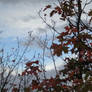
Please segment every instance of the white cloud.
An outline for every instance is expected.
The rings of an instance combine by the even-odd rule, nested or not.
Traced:
[[[57,60],[55,61],[57,69],[61,68],[59,69],[62,69],[64,66],[65,62],[60,58],[57,58],[59,59],[55,59]],[[53,61],[49,61],[51,62],[48,62],[45,68],[46,68],[46,71],[54,70],[55,69]]]

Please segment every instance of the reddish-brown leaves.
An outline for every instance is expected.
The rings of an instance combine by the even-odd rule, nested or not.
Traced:
[[[65,89],[69,88],[65,85],[63,85],[61,86]]]
[[[79,24],[78,25],[77,21],[80,16],[77,16],[77,12],[79,15],[80,11],[75,8],[79,8],[79,2],[81,5],[81,0],[78,2],[76,2],[80,0],[62,0],[64,1],[60,2],[60,6],[55,6],[51,11],[51,12],[49,13],[51,18],[54,14],[58,14],[59,15],[61,20],[65,21],[66,20],[68,21],[68,25],[64,27],[65,31],[60,33],[57,37],[57,40],[58,38],[59,42],[53,43],[51,46],[52,51],[53,49],[53,55],[61,56],[64,52],[65,54],[72,53],[70,54],[71,56],[63,60],[66,61],[66,66],[65,64],[64,69],[59,72],[59,76],[54,78],[52,77],[48,79],[39,80],[38,75],[39,72],[42,72],[39,67],[39,61],[35,61],[29,62],[26,63],[26,69],[22,74],[22,75],[29,74],[33,75],[38,79],[36,80],[32,80],[32,84],[31,86],[32,90],[36,89],[38,91],[47,92],[51,92],[49,91],[53,90],[53,92],[61,92],[63,88],[63,92],[68,92],[75,91],[83,81],[82,75],[88,73],[89,71],[92,72],[92,68],[90,67],[92,60],[92,50],[89,49],[92,49],[92,38],[91,33],[84,32],[84,30],[89,30],[89,31],[91,30],[87,28],[87,24],[86,26],[81,20]],[[46,9],[52,8],[51,5],[47,5],[44,9],[43,11],[48,10]],[[90,10],[88,14],[88,16],[92,16],[92,10]],[[91,24],[92,18],[91,18],[89,22],[89,26]],[[72,16],[74,16],[76,19],[73,20]],[[72,54],[76,55],[74,56],[76,57],[72,57]],[[48,14],[44,14],[45,17]],[[75,17],[75,14],[76,14],[76,16],[78,17]],[[71,84],[70,86],[67,84]],[[85,83],[84,81],[83,86]],[[82,90],[82,87],[81,88]]]
[[[92,10],[90,10],[88,14],[88,16],[92,16]]]
[[[50,16],[51,17],[58,12],[56,10],[52,10],[54,11],[51,11]]]
[[[27,74],[32,74],[30,75],[34,74],[36,77],[38,73],[38,72],[42,72],[39,68],[38,63],[39,65],[39,61],[37,60],[35,61],[27,62],[26,64],[27,68],[23,71],[25,72],[22,72],[22,76],[23,76]],[[36,64],[35,66],[33,65]]]
[[[66,25],[65,30],[69,32],[70,28],[71,27],[67,26]]]
[[[70,74],[69,72],[69,77],[73,77],[75,73],[73,70]]]
[[[37,89],[39,84],[38,84],[37,80],[32,80],[32,90]]]
[[[27,62],[26,65],[28,67],[29,67],[34,63],[32,62]]]
[[[22,76],[26,75],[26,74],[25,70],[23,73],[22,71]]]
[[[26,63],[26,66],[29,67],[33,64],[39,64],[39,63],[38,59],[37,61],[33,61],[29,62]]]
[[[54,53],[52,54],[59,56],[62,54],[62,45],[60,44],[61,45],[55,44],[53,43],[51,47],[54,51]]]
[[[12,92],[18,92],[18,88],[14,88],[13,87]]]
[[[62,12],[61,8],[58,6],[54,8],[56,9],[54,10],[56,10],[58,14],[61,14]]]
[[[92,46],[92,43],[89,44]]]
[[[74,79],[73,82],[73,83],[77,84],[81,84],[82,80],[78,79]]]
[[[77,28],[73,27],[72,30],[72,32],[78,32]]]
[[[51,5],[47,5],[44,9],[43,11],[48,10],[46,9],[51,8]]]

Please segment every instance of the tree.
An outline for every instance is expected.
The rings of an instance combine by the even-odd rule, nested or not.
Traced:
[[[64,66],[66,67],[58,73],[55,78],[45,79],[44,80],[39,82],[36,87],[35,89],[41,90],[44,92],[81,92],[85,92],[92,91],[92,86],[91,88],[92,82],[92,11],[91,9],[87,10],[85,8],[92,3],[92,0],[84,0],[86,1],[80,0],[64,0],[62,1],[58,0],[59,4],[60,5],[56,5],[53,10],[53,8],[52,5],[47,5],[44,9],[43,11],[45,11],[49,9],[52,9],[50,13],[50,17],[52,17],[56,15],[54,14],[58,14],[61,21],[67,21],[67,25],[64,27],[65,31],[60,33],[54,28],[54,26],[49,25],[43,17],[41,17],[43,21],[57,33],[58,33],[57,40],[58,38],[58,42],[52,44],[51,48],[53,51],[53,55],[57,55],[58,57],[62,55],[63,55],[63,53],[67,54],[70,53],[75,55],[75,57],[74,58],[70,57],[71,58],[67,57],[65,58],[65,62],[68,63]],[[86,18],[86,22],[84,22],[83,17],[83,16],[87,16]],[[45,17],[48,14],[44,14]]]
[[[59,0],[59,5],[57,6],[51,11],[50,16],[51,17],[55,15],[57,13],[59,16],[60,14],[60,19],[63,21],[67,21],[68,23],[68,25],[64,27],[65,31],[66,32],[61,32],[57,38],[59,40],[59,44],[57,43],[53,43],[51,47],[53,50],[53,55],[57,55],[58,56],[62,55],[63,51],[65,53],[71,52],[71,54],[73,54],[77,55],[76,58],[65,58],[65,60],[67,63],[64,70],[60,71],[61,72],[59,73],[64,75],[64,81],[67,87],[67,89],[69,88],[73,90],[73,91],[75,90],[77,92],[79,91],[84,92],[88,92],[86,91],[91,90],[92,92],[92,89],[90,85],[92,85],[92,24],[92,11],[91,9],[86,11],[85,8],[86,7],[91,3],[92,3],[92,0],[88,1],[89,0],[86,0],[84,6],[83,3],[85,1],[79,0],[63,0],[61,3]],[[83,20],[83,15],[86,15],[88,18],[85,23]],[[44,10],[45,10],[52,7],[50,6],[52,5],[48,5]],[[69,87],[68,82],[71,82],[71,86]],[[89,86],[88,88],[86,87]]]
[[[86,11],[86,7],[92,3],[92,0],[84,0],[86,1],[80,0],[62,0],[64,1],[57,0],[59,4],[54,4],[54,8],[53,9],[52,5],[48,5],[41,11],[44,12],[50,9],[51,10],[49,14],[51,18],[57,14],[59,19],[62,21],[68,22],[67,23],[64,27],[64,32],[60,32],[55,29],[55,21],[53,26],[49,25],[46,21],[42,16],[40,16],[45,23],[51,28],[52,28],[55,33],[57,33],[58,36],[56,37],[58,41],[54,41],[49,49],[51,52],[52,59],[55,56],[59,57],[64,55],[65,53],[67,57],[63,60],[66,62],[66,63],[63,70],[61,70],[57,71],[55,63],[55,60],[53,59],[54,66],[56,71],[56,75],[55,77],[47,78],[45,74],[46,70],[45,72],[44,66],[45,46],[47,49],[46,42],[47,44],[47,40],[44,41],[43,46],[43,67],[41,67],[41,65],[39,62],[39,60],[31,61],[27,61],[29,62],[25,63],[25,70],[19,76],[21,79],[19,85],[17,84],[19,88],[14,87],[12,90],[13,92],[17,92],[21,90],[19,89],[22,88],[22,92],[28,92],[36,90],[38,92],[85,92],[92,91],[92,86],[91,88],[92,82],[92,11],[91,9],[87,10]],[[7,90],[3,88],[6,86],[2,87],[1,85],[1,92],[5,91]],[[22,86],[25,81],[27,81],[27,86]],[[75,55],[75,57],[68,57],[68,54],[73,55]],[[83,16],[86,16],[86,20],[84,22]],[[42,73],[44,76],[45,77],[41,78],[40,74],[41,76]],[[45,18],[47,15],[45,12],[44,14]],[[30,81],[27,80],[31,77]],[[18,59],[21,60],[21,59],[22,58]],[[15,60],[12,61],[15,62]],[[5,81],[4,84],[5,86]]]
[[[10,92],[8,91],[15,92],[19,92],[21,88],[20,85],[22,80],[23,79],[18,77],[20,76],[19,73],[21,68],[20,68],[22,63],[26,62],[24,59],[26,53],[28,49],[30,43],[30,41],[28,45],[22,48],[22,45],[20,48],[20,43],[18,42],[20,42],[18,38],[17,40],[18,44],[16,45],[19,45],[15,47],[17,48],[12,48],[7,52],[4,48],[0,50],[0,92]]]

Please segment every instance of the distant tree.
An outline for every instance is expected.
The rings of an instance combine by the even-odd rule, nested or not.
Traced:
[[[24,61],[25,63],[26,61],[24,58],[25,55],[28,49],[29,45],[26,46],[22,48],[22,45],[21,47],[18,39],[18,44],[16,45],[19,45],[15,47],[17,48],[12,48],[8,51],[7,52],[4,48],[0,50],[0,92],[19,92],[21,87],[20,86],[21,83],[23,79],[21,78],[19,73],[21,72],[19,71],[22,71],[20,67],[21,67],[21,63],[23,66]]]

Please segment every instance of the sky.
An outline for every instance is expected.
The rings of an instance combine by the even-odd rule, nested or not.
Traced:
[[[29,36],[29,32],[31,31],[33,32],[33,36],[37,36],[38,37],[40,35],[44,35],[44,32],[49,29],[48,28],[46,24],[44,23],[43,22],[41,18],[39,17],[38,13],[40,9],[45,7],[47,5],[53,2],[53,4],[55,0],[0,0],[0,49],[4,48],[5,50],[10,52],[11,50],[11,48],[16,48],[17,46],[17,41],[16,37],[17,38],[23,41],[27,41],[25,40],[30,38],[28,38]],[[53,63],[51,63],[52,61],[48,64],[50,65],[45,67],[47,68],[45,69],[49,70],[53,69]],[[35,48],[32,48],[34,49],[30,52],[32,53],[27,53],[27,56],[30,57],[30,55],[33,56],[35,52]],[[33,45],[33,44],[37,46],[37,44],[35,43],[31,44]],[[59,65],[58,62],[57,65]],[[39,35],[37,34],[40,33]],[[39,53],[39,50],[38,51]],[[60,59],[59,60],[60,62]],[[49,63],[49,60],[48,61]]]
[[[0,40],[1,38],[0,43],[2,43],[2,47],[4,44],[4,46],[8,44],[9,47],[9,42],[12,42],[16,40],[16,36],[17,37],[21,38],[26,39],[27,35],[28,37],[28,32],[30,31],[34,31],[35,34],[38,30],[39,29],[43,29],[45,26],[42,22],[40,18],[39,19],[38,11],[48,3],[48,0],[0,0]]]
[[[37,37],[41,35],[44,35],[44,33],[46,30],[50,30],[48,28],[39,16],[38,13],[40,9],[45,7],[47,5],[51,3],[51,4],[55,2],[56,4],[56,0],[0,0],[0,48],[6,48],[6,50],[10,50],[9,49],[17,46],[17,43],[16,38],[18,38],[22,40],[22,42],[27,40],[25,39],[28,39],[29,32],[31,31],[33,32],[33,36],[37,36]],[[59,29],[60,30],[66,23],[65,24],[60,21],[59,22],[55,16],[56,21],[58,21],[58,23],[56,22],[58,26],[57,25],[57,29]],[[37,45],[36,43],[32,43],[32,45],[34,44],[33,48],[34,47],[38,46]],[[48,69],[52,69],[53,66],[49,66],[48,65]],[[36,52],[32,52],[31,54]],[[34,48],[32,49],[35,51]],[[50,35],[49,32],[48,34]],[[83,18],[85,18],[84,16]],[[51,63],[49,64],[51,65]],[[59,64],[58,62],[57,64]],[[59,60],[60,62],[60,59]]]
[[[28,32],[32,31],[34,34],[38,34],[40,30],[40,33],[44,33],[45,30],[46,32],[47,27],[40,17],[39,17],[38,13],[40,9],[45,7],[47,5],[55,1],[56,0],[0,0],[0,40],[1,38],[0,42],[2,45],[2,47],[8,44],[9,45],[7,46],[12,45],[8,43],[15,41],[17,36],[19,38],[25,40],[28,36],[29,35]]]
[[[39,17],[38,15],[38,11],[43,7],[44,7],[45,3],[45,0],[25,0],[27,1],[23,0],[0,0],[0,13],[1,11],[0,15],[1,13],[0,18],[0,30],[1,32],[4,31],[0,37],[6,38],[13,37],[19,37],[17,36],[21,37],[27,35],[27,32],[33,30],[37,29],[35,28],[43,27],[42,23],[40,22],[42,22]]]

